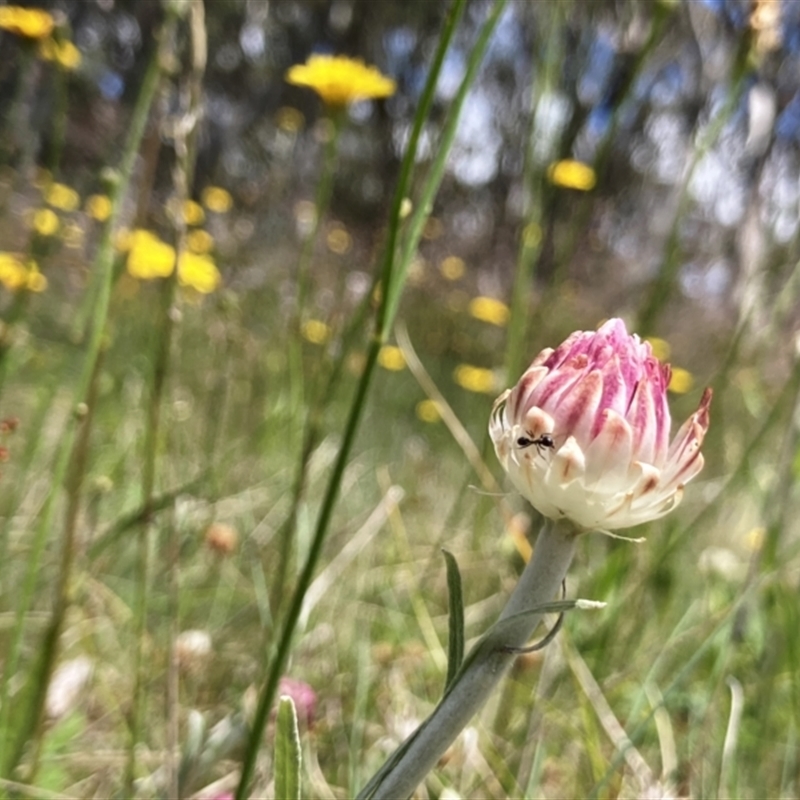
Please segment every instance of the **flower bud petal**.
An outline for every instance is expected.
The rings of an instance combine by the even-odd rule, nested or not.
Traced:
[[[546,517],[569,519],[580,527],[614,529],[636,525],[665,515],[680,502],[684,485],[702,469],[701,445],[709,424],[710,390],[706,390],[697,409],[669,445],[671,420],[667,399],[671,368],[654,357],[649,343],[628,334],[623,321],[614,318],[595,332],[577,331],[555,349],[546,348],[534,360],[515,387],[499,396],[493,408],[489,429],[500,462],[519,491]]]

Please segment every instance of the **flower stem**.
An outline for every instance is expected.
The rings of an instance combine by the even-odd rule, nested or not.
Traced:
[[[539,535],[532,557],[498,620],[508,622],[495,634],[482,638],[467,658],[464,666],[450,689],[430,716],[386,763],[387,772],[374,787],[368,786],[359,797],[364,799],[408,798],[436,764],[466,725],[485,703],[515,658],[515,653],[509,650],[524,646],[541,619],[542,614],[521,614],[527,610],[551,601],[557,593],[575,553],[577,537],[575,532],[548,524]]]

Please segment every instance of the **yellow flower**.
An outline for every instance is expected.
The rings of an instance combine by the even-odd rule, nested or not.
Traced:
[[[111,210],[111,200],[105,195],[94,194],[88,197],[85,203],[85,209],[87,214],[94,219],[101,222],[106,220],[110,216]]]
[[[596,176],[592,167],[576,160],[568,159],[553,163],[548,169],[548,178],[553,185],[581,191],[588,191],[595,187],[596,181]]]
[[[200,204],[192,200],[186,200],[183,206],[183,213],[184,219],[187,225],[194,226],[202,224],[205,219],[205,212]]]
[[[186,240],[186,245],[189,251],[196,254],[205,254],[212,250],[214,246],[214,240],[211,234],[202,229],[195,229],[187,233]]]
[[[0,252],[0,282],[8,289],[12,291],[16,290],[24,286],[27,280],[27,271],[22,263],[17,257],[10,253],[4,252]]]
[[[73,211],[79,206],[80,198],[77,192],[67,185],[60,183],[53,183],[47,189],[44,196],[47,203],[54,207],[67,212]]]
[[[59,42],[51,38],[40,40],[38,51],[41,58],[48,61],[55,62],[64,69],[69,70],[73,70],[79,66],[81,62],[81,54],[77,47],[69,40]]]
[[[456,368],[453,375],[456,383],[463,388],[469,391],[479,393],[492,393],[495,389],[495,377],[493,372],[488,369],[462,364]]]
[[[326,238],[326,242],[328,249],[337,254],[342,255],[346,253],[350,250],[352,243],[351,237],[347,230],[342,225],[337,225],[328,232]]]
[[[463,275],[465,271],[465,262],[459,256],[448,256],[441,261],[439,268],[441,273],[445,279],[452,281],[460,279]]]
[[[199,255],[189,252],[183,252],[179,260],[178,267],[178,279],[182,285],[191,287],[201,294],[210,294],[219,287],[221,280],[220,274],[213,260],[205,255]]]
[[[438,405],[434,400],[426,399],[419,402],[416,406],[416,414],[419,419],[425,422],[432,423],[439,421],[441,417]]]
[[[60,224],[58,216],[51,209],[38,209],[33,216],[33,228],[40,236],[52,236],[58,231]]]
[[[677,367],[673,367],[670,381],[668,387],[669,391],[678,394],[686,393],[691,390],[694,382],[693,376],[689,371]]]
[[[646,341],[650,344],[654,356],[661,361],[669,361],[671,350],[670,344],[664,339],[656,337],[647,337]]]
[[[501,327],[507,324],[509,316],[509,308],[503,302],[493,298],[483,296],[479,296],[471,301],[469,305],[469,313],[476,319]]]
[[[128,272],[131,276],[142,280],[146,280],[169,276],[173,271],[175,263],[175,250],[150,231],[142,229],[136,229],[130,236],[130,244],[126,267]]]
[[[404,369],[406,362],[402,352],[399,347],[391,345],[384,345],[379,352],[378,357],[378,364],[389,371],[398,371]]]
[[[39,272],[38,268],[35,263],[31,262],[30,270],[27,272],[25,284],[27,289],[32,292],[39,293],[45,291],[48,285],[47,278]]]
[[[22,37],[33,39],[41,39],[50,35],[54,27],[53,17],[46,10],[34,8],[25,8],[18,6],[1,6],[0,11],[0,28]]]
[[[231,208],[233,204],[233,200],[229,192],[223,188],[215,186],[209,186],[203,190],[201,198],[203,203],[208,210],[212,212],[222,214],[228,212]]]
[[[390,97],[396,90],[395,82],[382,74],[376,68],[366,66],[363,61],[343,56],[311,55],[305,64],[292,66],[286,74],[286,79],[290,84],[306,87],[315,91],[326,104],[333,106],[343,106],[358,100]]]
[[[312,343],[320,345],[325,343],[329,339],[331,332],[330,326],[320,320],[312,319],[307,321],[302,325],[301,332],[303,338]]]

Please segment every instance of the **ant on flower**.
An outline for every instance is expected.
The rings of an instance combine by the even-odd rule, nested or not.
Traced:
[[[522,449],[535,445],[540,453],[541,453],[542,448],[555,449],[555,443],[551,434],[545,433],[536,438],[531,438],[528,436],[521,436],[517,439],[516,443],[519,448]]]

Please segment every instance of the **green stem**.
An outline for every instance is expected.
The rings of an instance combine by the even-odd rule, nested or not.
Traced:
[[[540,622],[542,614],[524,614],[530,609],[549,603],[555,597],[575,554],[577,535],[573,530],[560,530],[549,524],[540,533],[532,556],[498,620],[506,622],[495,637],[491,633],[480,641],[468,656],[460,673],[435,710],[387,762],[386,772],[376,784],[369,785],[359,797],[363,800],[396,800],[409,797],[432,769],[471,719],[483,706],[515,659],[514,649],[524,646]]]
[[[97,381],[102,360],[99,356],[90,384],[85,412],[82,416],[70,461],[70,467],[67,483],[67,498],[60,566],[50,619],[38,651],[38,664],[31,672],[26,686],[17,702],[24,711],[17,717],[16,738],[11,750],[11,771],[21,761],[28,741],[32,738],[42,741],[36,734],[41,732],[42,719],[47,691],[58,654],[60,637],[66,613],[72,601],[71,585],[72,569],[75,553],[75,540],[81,503],[81,492],[88,457],[90,436],[97,395]],[[34,782],[38,764],[38,747],[34,763],[27,777],[29,782]]]
[[[152,549],[152,516],[161,431],[162,408],[167,378],[169,374],[176,317],[173,310],[180,257],[185,250],[186,227],[183,211],[193,179],[196,135],[196,120],[201,103],[203,74],[206,62],[205,29],[202,0],[193,0],[190,9],[190,29],[192,45],[192,70],[190,75],[187,107],[175,127],[177,211],[174,219],[176,234],[176,264],[173,273],[162,283],[160,319],[145,437],[142,479],[142,501],[145,514],[141,533],[135,610],[136,630],[135,682],[125,783],[126,793],[132,794],[136,763],[135,749],[141,735],[142,725],[147,716],[147,699],[145,689],[149,671],[145,656],[149,591],[151,583]],[[166,550],[168,568],[168,600],[170,615],[170,659],[167,678],[168,788],[170,796],[178,796],[178,772],[174,760],[177,747],[177,665],[174,644],[178,616],[179,596],[179,531],[172,524]],[[162,41],[169,47],[174,38],[166,35]]]
[[[84,363],[74,396],[74,404],[86,403],[92,379],[102,347],[109,310],[113,273],[114,253],[112,235],[131,176],[138,148],[156,89],[160,72],[158,58],[156,54],[147,71],[133,116],[119,172],[119,179],[112,193],[112,211],[100,241],[93,271],[97,276],[98,288],[91,332],[88,340]],[[71,419],[61,439],[48,495],[45,500],[39,524],[32,539],[27,568],[16,611],[14,628],[3,675],[2,696],[0,703],[0,776],[8,775],[13,765],[7,758],[6,746],[8,742],[10,717],[9,682],[17,672],[26,620],[40,572],[40,565],[49,534],[53,528],[58,489],[64,484],[76,434],[76,419]]]
[[[411,218],[394,275],[392,275],[392,263],[385,268],[381,284],[388,297],[388,302],[381,307],[378,318],[377,335],[386,336],[390,330],[397,312],[404,282],[418,245],[425,224],[432,210],[434,198],[437,192],[445,170],[450,149],[455,136],[462,107],[475,78],[490,40],[508,0],[496,0],[472,50],[462,82],[452,104],[436,156]]]
[[[242,772],[235,800],[245,800],[255,767],[256,760],[280,678],[285,668],[304,599],[320,557],[345,470],[366,403],[366,399],[381,347],[386,336],[387,306],[390,301],[390,294],[385,290],[377,313],[376,334],[370,342],[365,365],[352,402],[342,441],[325,494],[308,554],[284,620],[270,668],[261,692],[242,764]],[[465,0],[456,0],[441,34],[437,51],[415,119],[411,137],[401,168],[391,213],[387,248],[381,273],[384,287],[391,287],[402,202],[406,195],[416,155],[416,149],[426,114],[431,105],[444,57],[465,5]],[[402,280],[395,285],[395,292],[402,291]]]

